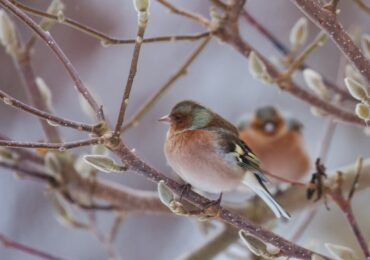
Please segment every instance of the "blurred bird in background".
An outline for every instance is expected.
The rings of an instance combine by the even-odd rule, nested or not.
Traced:
[[[289,220],[290,216],[272,196],[265,186],[267,180],[260,166],[259,160],[248,146],[239,138],[239,134],[237,128],[220,116],[209,109],[199,104],[192,101],[183,101],[174,106],[169,115],[162,117],[160,121],[167,122],[171,125],[168,131],[165,146],[165,153],[168,163],[183,180],[194,187],[202,191],[213,193],[219,193],[234,190],[243,185],[247,186],[257,194],[271,209],[278,218],[283,217]]]
[[[302,132],[302,125],[298,120],[289,118],[284,118],[278,110],[271,106],[265,106],[256,110],[249,121],[244,120],[239,123],[238,128],[241,139],[246,142],[260,160],[262,168],[268,172],[270,172],[279,177],[295,181],[302,179],[308,172],[310,165],[310,161],[304,146]]]

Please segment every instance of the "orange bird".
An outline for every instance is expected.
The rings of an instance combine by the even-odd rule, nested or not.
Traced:
[[[279,177],[295,181],[299,180],[307,174],[310,166],[310,160],[305,150],[301,131],[303,125],[298,121],[294,119],[284,119],[278,110],[271,106],[267,106],[257,109],[249,122],[240,124],[239,129],[240,138],[247,143],[260,160],[261,164],[261,168]]]

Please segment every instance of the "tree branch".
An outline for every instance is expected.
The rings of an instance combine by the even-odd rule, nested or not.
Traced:
[[[15,62],[27,93],[28,99],[35,108],[50,113],[50,111],[43,99],[39,89],[36,84],[34,72],[32,67],[30,61],[29,53],[21,47],[22,48],[16,58],[14,58],[14,62]],[[61,142],[60,135],[57,128],[50,125],[44,120],[40,120],[41,125],[47,138],[48,142]]]
[[[115,135],[118,136],[120,135],[122,125],[124,121],[125,114],[129,99],[134,79],[136,75],[139,56],[147,23],[147,18],[145,18],[145,21],[141,22],[139,17],[138,25],[137,36],[134,49],[133,54],[131,61],[130,69],[124,92],[121,103],[119,113],[116,124],[114,132]]]
[[[100,137],[95,137],[97,138],[86,139],[88,140],[76,141],[72,142],[54,143],[23,142],[4,140],[0,140],[0,146],[6,147],[17,148],[44,148],[48,149],[64,151],[69,149],[82,147],[85,146],[89,146],[103,143],[104,139]]]
[[[42,111],[34,107],[28,105],[12,97],[8,94],[0,90],[0,98],[5,104],[13,107],[20,110],[38,117],[50,127],[55,128],[55,126],[52,126],[45,122],[48,121],[52,122],[60,126],[67,127],[91,133],[93,134],[95,126],[81,123],[55,116],[47,112]]]
[[[67,17],[64,17],[64,21],[59,21],[57,15],[50,14],[23,4],[13,0],[11,2],[20,9],[28,13],[39,17],[43,17],[51,20],[58,21],[58,23],[62,24],[77,30],[94,38],[99,40],[103,43],[107,45],[114,45],[133,44],[137,41],[134,39],[120,39],[114,38],[99,31],[95,29]],[[150,43],[174,41],[196,41],[205,37],[209,36],[212,32],[206,32],[197,34],[189,35],[176,35],[162,36],[147,38],[143,38],[143,43]]]
[[[55,260],[63,260],[63,258],[58,257],[34,248],[24,244],[15,241],[8,238],[3,234],[0,233],[0,241],[3,245],[4,247],[9,248],[16,249],[14,250],[20,251],[29,255],[31,255],[40,259]]]
[[[201,16],[187,11],[179,8],[170,3],[166,0],[157,0],[157,2],[163,5],[175,14],[188,18],[191,20],[195,21],[205,27],[207,27],[210,25],[209,21],[205,18]]]

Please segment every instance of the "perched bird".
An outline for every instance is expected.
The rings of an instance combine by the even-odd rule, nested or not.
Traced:
[[[248,144],[261,161],[261,167],[265,170],[272,173],[277,176],[294,181],[298,181],[307,174],[310,166],[310,161],[305,149],[301,132],[302,124],[296,120],[292,119],[284,119],[282,115],[273,107],[268,106],[257,109],[248,124],[242,124],[239,128],[240,138]]]
[[[169,164],[180,177],[186,182],[192,186],[202,191],[213,193],[220,193],[233,190],[237,188],[242,184],[246,185],[260,196],[260,197],[271,209],[278,218],[283,217],[289,219],[290,215],[276,202],[265,186],[267,179],[263,173],[258,159],[252,151],[239,137],[237,128],[219,115],[213,112],[209,109],[193,101],[182,101],[173,107],[169,115],[163,117],[159,120],[170,123],[165,144],[165,155]]]

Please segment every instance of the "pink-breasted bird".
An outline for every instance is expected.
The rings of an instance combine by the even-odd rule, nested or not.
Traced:
[[[307,174],[310,166],[310,161],[305,149],[301,132],[302,124],[294,119],[285,119],[278,110],[271,106],[266,106],[257,109],[248,123],[239,126],[239,130],[240,138],[249,145],[249,146],[259,158],[263,169],[277,176],[294,181],[298,181]]]
[[[278,218],[283,217],[289,220],[290,216],[272,196],[265,186],[267,179],[263,173],[258,159],[252,151],[239,137],[237,128],[219,115],[213,112],[209,109],[193,101],[182,101],[174,106],[169,115],[163,117],[159,120],[170,123],[165,144],[165,155],[169,164],[180,177],[186,182],[192,186],[202,191],[213,193],[220,193],[237,189],[242,184],[246,185],[256,193],[271,209]]]

